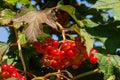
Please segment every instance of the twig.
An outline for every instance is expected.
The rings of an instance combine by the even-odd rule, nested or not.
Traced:
[[[82,77],[96,73],[100,72],[99,71],[98,67],[97,69],[87,72],[80,74],[74,77],[74,79],[78,79]]]
[[[24,60],[22,53],[21,45],[19,41],[18,34],[16,28],[15,29],[13,26],[14,30],[17,40],[18,48],[19,52],[19,56],[20,56],[23,67],[25,73],[26,72],[26,68]]]

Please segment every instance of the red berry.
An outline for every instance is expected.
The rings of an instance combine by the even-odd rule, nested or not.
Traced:
[[[59,54],[61,56],[65,56],[65,51],[61,50]]]
[[[10,76],[12,77],[19,78],[20,74],[16,71],[13,71],[15,72],[12,72]]]
[[[17,70],[16,69],[14,66],[10,65],[9,68],[8,72],[9,71],[11,73]]]
[[[94,48],[93,47],[90,51],[90,54],[98,53],[98,50]]]
[[[59,45],[59,41],[57,40],[53,40],[52,42],[52,46],[58,46]]]
[[[3,71],[8,71],[9,69],[9,65],[7,64],[2,64],[2,68],[1,66],[2,70]]]
[[[67,54],[70,56],[74,56],[75,55],[74,51],[70,49],[70,50],[67,51]]]
[[[70,43],[68,42],[64,42],[61,46],[62,50],[68,50],[70,47]]]
[[[47,51],[51,51],[52,50],[52,46],[48,45],[47,47],[46,45],[46,49]]]
[[[51,37],[46,37],[45,40],[46,43],[50,45],[52,44],[52,40]]]
[[[20,76],[19,80],[26,80],[26,77],[24,76]]]
[[[94,57],[90,57],[90,61],[92,64],[96,64],[98,59],[99,58]]]
[[[1,75],[1,76],[5,78],[9,78],[10,77],[10,73],[7,71],[3,71]]]
[[[53,49],[55,50],[51,50],[50,54],[51,52],[51,54],[56,56],[59,55],[59,50],[57,49]]]

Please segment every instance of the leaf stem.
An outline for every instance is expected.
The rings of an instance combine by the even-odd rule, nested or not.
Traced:
[[[99,71],[98,67],[97,69],[87,72],[80,74],[74,77],[74,79],[78,79],[82,77],[96,73],[100,72]]]

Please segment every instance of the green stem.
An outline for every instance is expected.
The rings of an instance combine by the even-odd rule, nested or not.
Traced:
[[[74,79],[78,79],[85,76],[97,73],[99,72],[99,71],[98,67],[97,69],[87,72],[80,74],[74,77]]]

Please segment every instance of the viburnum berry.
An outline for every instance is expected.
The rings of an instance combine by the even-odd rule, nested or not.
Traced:
[[[58,49],[54,49],[52,50],[51,50],[50,54],[51,52],[51,54],[56,56],[59,55],[59,50]]]
[[[13,71],[10,75],[10,76],[15,78],[19,78],[20,74],[16,71]]]
[[[15,67],[11,65],[9,65],[8,70],[10,73],[15,72],[13,71],[17,71]]]
[[[95,57],[94,54],[99,52],[98,51],[98,50],[94,48],[93,47],[90,51],[89,55],[90,57],[90,61],[92,64],[96,64],[98,59],[98,58]]]
[[[10,73],[7,71],[2,71],[1,76],[5,78],[9,78],[10,77]]]
[[[74,69],[75,67],[77,68],[82,62],[83,61],[87,59],[88,58],[87,55],[86,47],[83,42],[82,42],[80,38],[76,38],[75,40],[65,40],[60,42],[57,40],[55,40],[49,37],[47,37],[46,39],[45,37],[45,42],[43,42],[45,43],[39,42],[42,43],[42,47],[40,46],[39,45],[36,49],[37,52],[42,54],[44,56],[40,59],[40,63],[42,63],[46,66],[53,67],[51,68],[59,69],[70,66],[74,65]]]
[[[69,49],[69,50],[65,52],[70,56],[74,56],[75,54],[73,50]]]
[[[3,64],[1,67],[2,71],[8,71],[9,69],[9,65],[7,64]]]
[[[58,46],[59,45],[59,41],[57,40],[53,40],[52,42],[52,46]]]
[[[90,61],[92,64],[96,64],[98,59],[99,58],[94,57],[90,57]]]

